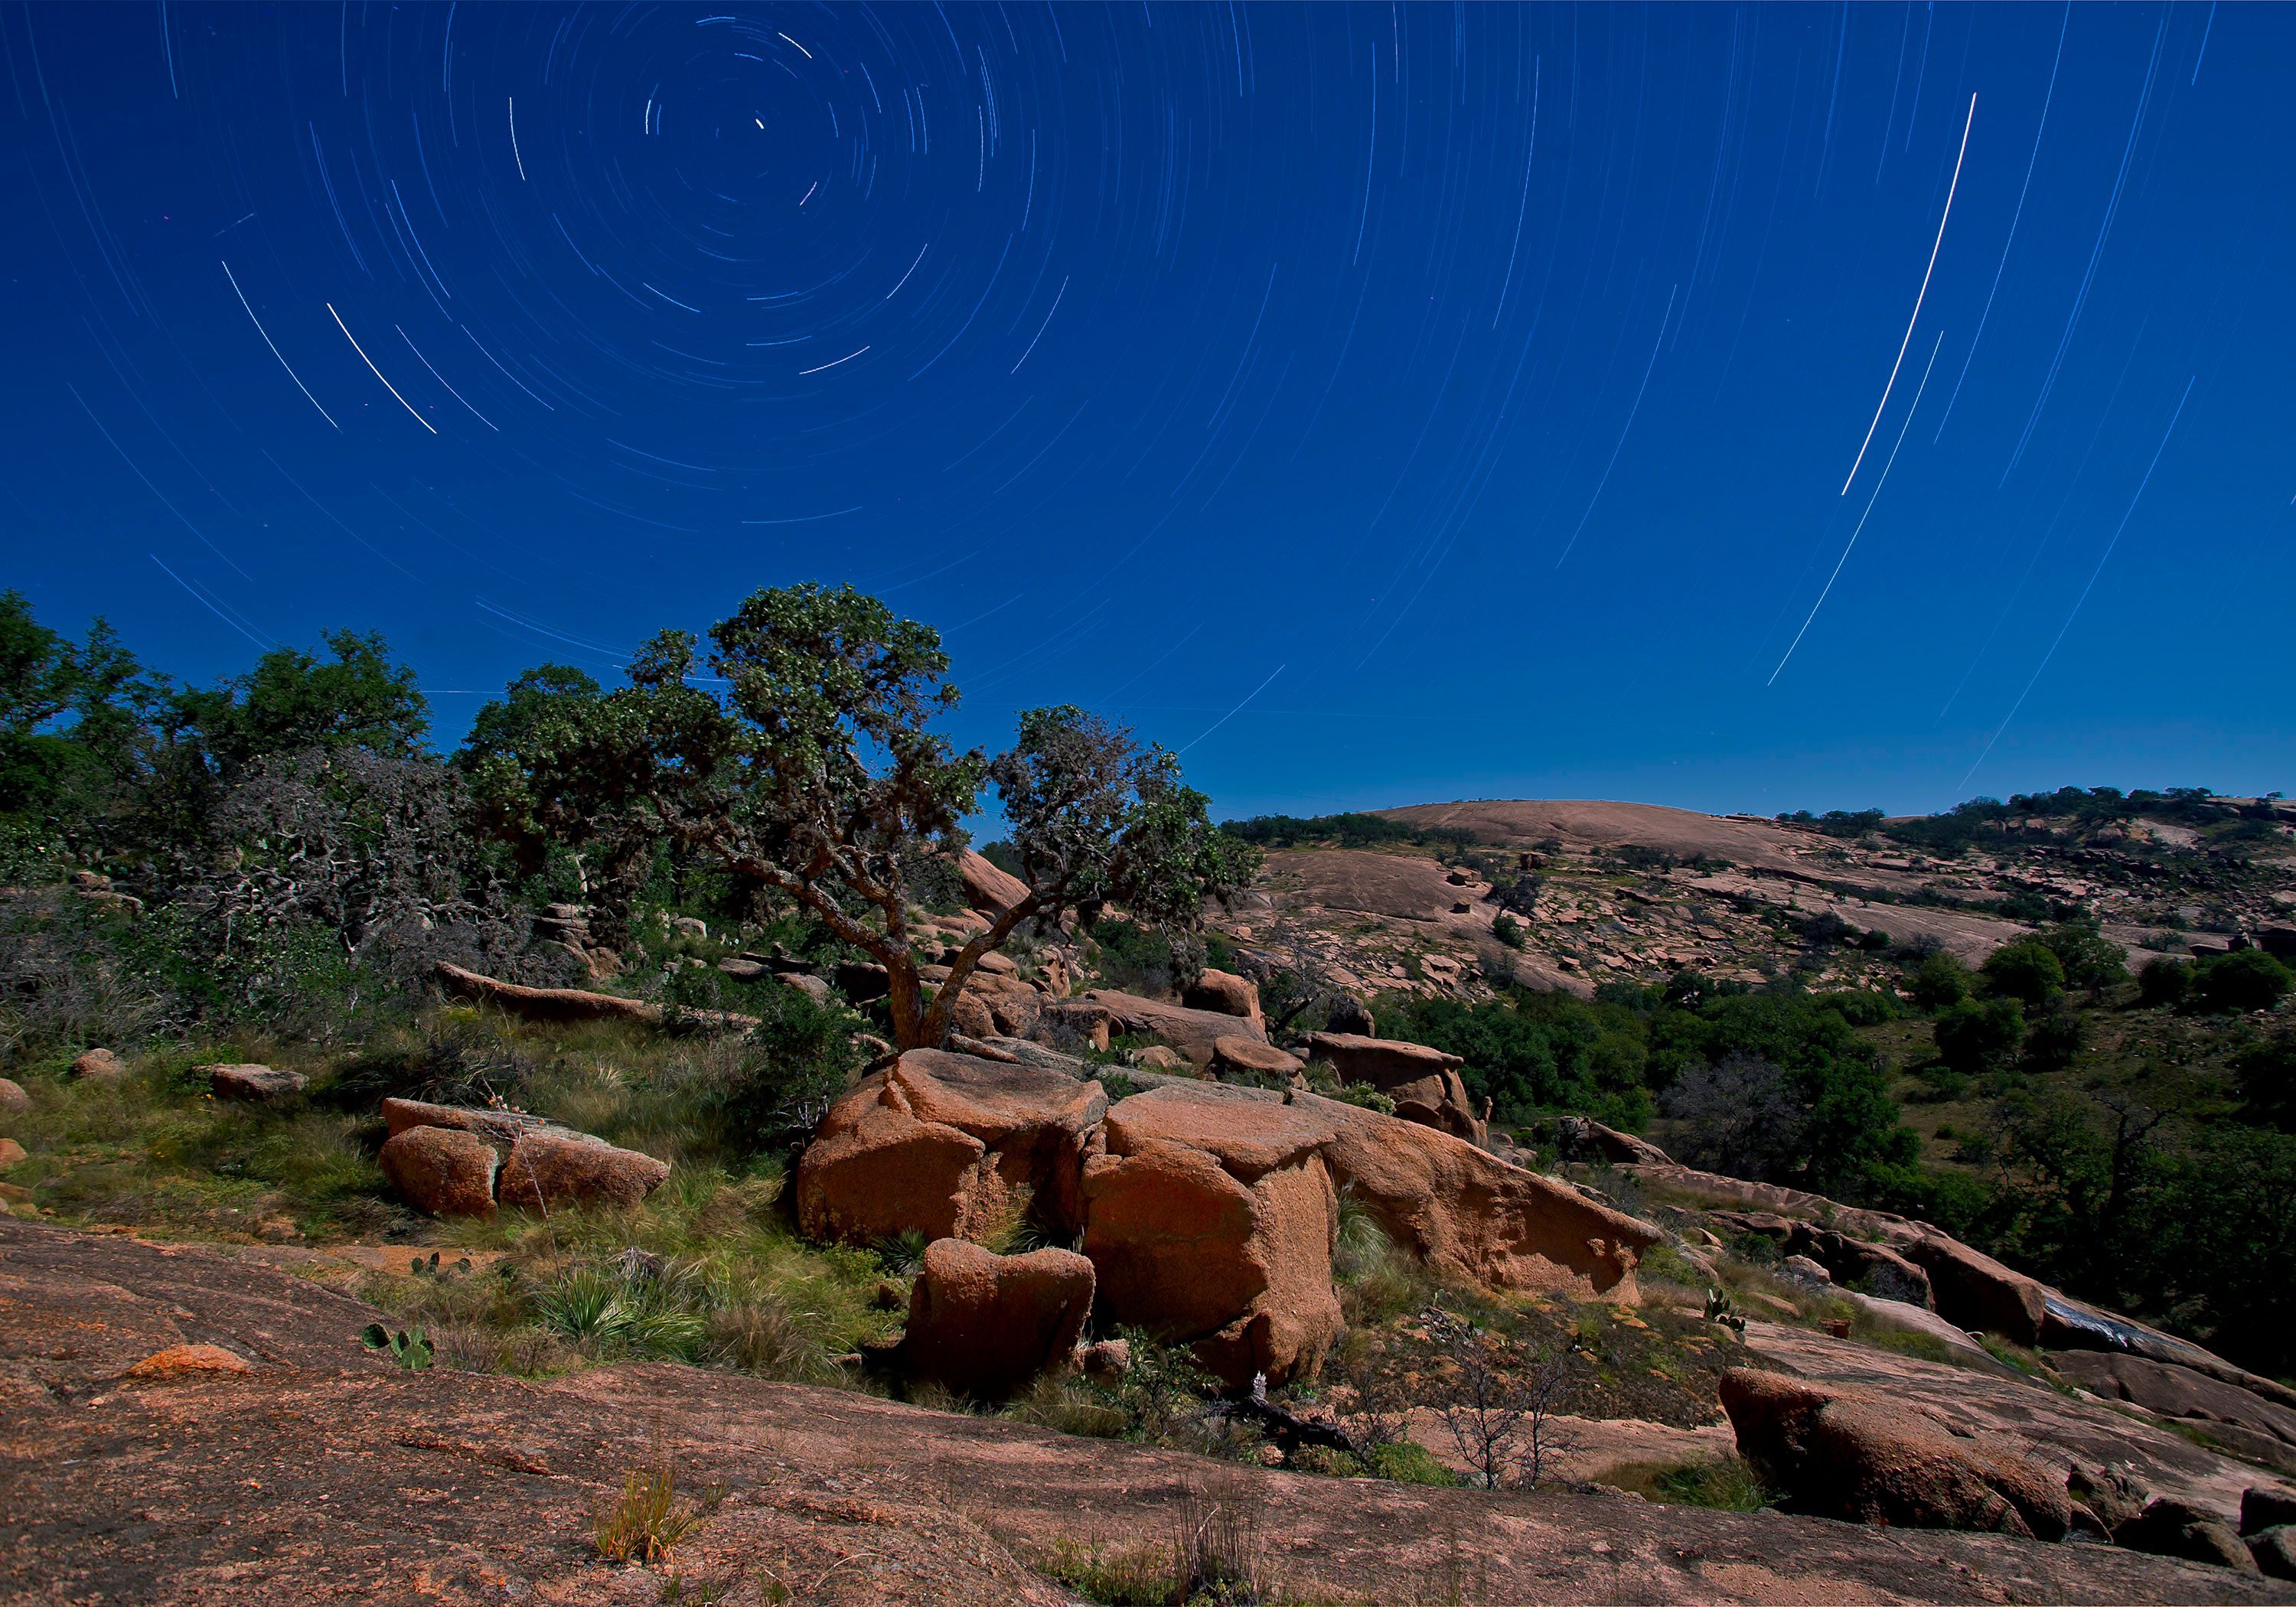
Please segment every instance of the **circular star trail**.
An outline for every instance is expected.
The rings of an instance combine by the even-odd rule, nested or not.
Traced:
[[[1178,750],[1226,810],[1372,806],[1431,795],[1617,793],[1719,808],[1935,806],[1972,791],[2085,782],[2276,786],[2296,742],[2234,644],[2285,636],[2292,560],[2290,108],[2274,77],[2296,23],[2264,8],[989,6],[33,5],[0,12],[0,177],[8,207],[7,578],[57,619],[103,611],[151,660],[204,677],[339,625],[382,629],[422,673],[446,735],[518,668],[558,659],[609,676],[652,630],[707,625],[760,585],[850,580],[946,632],[967,698],[961,735],[993,743],[1023,705],[1083,701]]]

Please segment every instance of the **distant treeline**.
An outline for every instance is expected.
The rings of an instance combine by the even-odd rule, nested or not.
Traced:
[[[1222,823],[1222,832],[1262,848],[1329,846],[1357,849],[1403,844],[1458,849],[1472,845],[1478,840],[1471,829],[1460,827],[1420,827],[1370,813],[1351,812],[1311,817],[1268,815]]]
[[[1783,812],[1775,817],[1783,824],[1813,827],[1828,836],[1847,840],[1878,834],[1938,855],[1952,857],[1987,838],[1997,840],[2030,818],[2071,822],[2076,830],[2091,828],[2144,816],[2202,829],[2237,818],[2238,808],[2204,787],[2177,787],[2163,791],[2066,786],[2049,792],[2013,794],[2005,801],[1980,795],[1936,815],[1889,819],[1881,809]]]

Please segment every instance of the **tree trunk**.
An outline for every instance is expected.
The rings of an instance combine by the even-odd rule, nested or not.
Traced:
[[[914,958],[906,955],[886,956],[889,989],[887,998],[895,1046],[900,1050],[945,1047],[946,1012],[940,1012],[941,1020],[937,1031],[922,996],[921,980]]]

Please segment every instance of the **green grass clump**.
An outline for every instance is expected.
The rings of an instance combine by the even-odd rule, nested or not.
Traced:
[[[1628,1464],[1611,1469],[1600,1480],[1662,1504],[1693,1505],[1731,1512],[1752,1512],[1773,1504],[1776,1496],[1765,1487],[1755,1469],[1734,1454],[1716,1459]]]

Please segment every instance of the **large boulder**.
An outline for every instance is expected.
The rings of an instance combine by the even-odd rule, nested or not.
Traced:
[[[497,1198],[504,1205],[546,1212],[570,1205],[629,1208],[638,1204],[669,1175],[668,1164],[649,1155],[617,1147],[585,1135],[539,1131],[519,1137],[502,1167],[497,1184]]]
[[[942,1051],[912,1050],[861,1082],[830,1109],[798,1166],[797,1199],[800,1226],[810,1236],[866,1245],[914,1230],[930,1239],[984,1237],[1022,1216],[1032,1217],[1056,1234],[1071,1234],[1083,1224],[1079,1178],[1086,1138],[1108,1106],[1098,1082],[1082,1082],[1059,1070],[990,1061]]]
[[[1834,1283],[1855,1286],[1880,1299],[1928,1308],[1933,1304],[1931,1280],[1926,1269],[1890,1247],[1862,1241],[1805,1222],[1792,1223],[1784,1246],[1791,1254],[1807,1256],[1825,1268]]]
[[[1857,1391],[1824,1387],[1769,1372],[1741,1367],[1725,1371],[1719,1395],[1741,1453],[1784,1489],[1796,1510],[1846,1521],[1909,1527],[1983,1530],[2050,1540],[2062,1539],[2073,1521],[2071,1502],[2062,1481],[2016,1451],[1994,1448],[1895,1401]]]
[[[1071,1250],[1050,1248],[1004,1257],[964,1240],[947,1237],[929,1245],[912,1290],[902,1357],[910,1377],[939,1382],[960,1396],[984,1400],[1005,1399],[1050,1367],[1067,1365],[1090,1314],[1095,1285],[1094,1263]]]
[[[2113,1529],[2113,1542],[2125,1548],[2248,1572],[2260,1572],[2259,1561],[2224,1516],[2180,1498],[2161,1496],[2150,1500],[2136,1517]]]
[[[1132,1096],[1110,1108],[1103,1128],[1104,1150],[1086,1162],[1083,1180],[1086,1206],[1084,1249],[1099,1273],[1101,1306],[1112,1322],[1141,1325],[1168,1341],[1189,1345],[1203,1365],[1231,1388],[1245,1388],[1260,1373],[1273,1385],[1314,1373],[1343,1325],[1330,1264],[1337,1227],[1337,1200],[1321,1151],[1333,1130],[1304,1111],[1273,1101],[1224,1100],[1188,1086],[1166,1086]]]
[[[1332,1129],[1322,1150],[1336,1185],[1365,1202],[1395,1242],[1415,1254],[1442,1275],[1504,1290],[1636,1299],[1633,1272],[1643,1252],[1663,1236],[1653,1226],[1594,1201],[1568,1184],[1509,1164],[1462,1139],[1428,1127],[1307,1094],[1293,1103]]]
[[[966,903],[971,908],[991,914],[999,914],[1028,898],[1030,891],[1027,884],[975,852],[968,850],[962,857],[959,866]]]
[[[283,1098],[301,1092],[308,1086],[308,1077],[299,1072],[279,1070],[259,1064],[240,1063],[209,1067],[211,1094],[217,1099],[243,1102],[262,1102]]]
[[[2021,1346],[2035,1347],[2041,1341],[2047,1292],[2044,1285],[1947,1235],[1931,1233],[1900,1247],[1903,1256],[1928,1273],[1936,1309],[1956,1325],[1972,1332],[1997,1332]]]
[[[29,1109],[31,1102],[29,1096],[21,1086],[12,1079],[0,1078],[0,1111],[20,1111]]]
[[[1034,1034],[1047,1001],[1041,991],[1013,975],[979,968],[969,974],[962,991],[952,1003],[949,1018],[955,1029],[975,1038],[999,1037],[1026,1037]]]
[[[1109,1011],[1119,1033],[1147,1037],[1170,1047],[1198,1069],[1210,1067],[1219,1038],[1232,1035],[1265,1042],[1266,1033],[1261,1021],[1214,1011],[1199,1010],[1112,990],[1095,989],[1082,996]]]
[[[1182,991],[1181,1003],[1189,1008],[1213,1012],[1250,1021],[1265,1028],[1257,986],[1245,978],[1227,972],[1209,969],[1201,972],[1196,980]]]
[[[1331,1063],[1343,1081],[1366,1084],[1383,1092],[1458,1069],[1465,1063],[1462,1058],[1424,1045],[1341,1032],[1318,1031],[1308,1035],[1309,1059]]]
[[[2270,1529],[2296,1525],[2296,1492],[2282,1488],[2252,1487],[2243,1491],[2240,1513],[2240,1531],[2244,1535],[2251,1535]]]
[[[2286,1580],[2296,1580],[2296,1525],[2284,1524],[2247,1534],[2244,1543],[2259,1571],[2268,1577]]]
[[[72,1062],[69,1070],[69,1076],[75,1080],[105,1083],[117,1081],[124,1075],[126,1068],[119,1056],[110,1048],[97,1047],[84,1052]]]
[[[440,1218],[490,1218],[496,1214],[495,1185],[502,1158],[496,1146],[480,1135],[446,1127],[419,1126],[400,1130],[383,1144],[378,1159],[381,1169],[403,1199],[418,1209]]]

